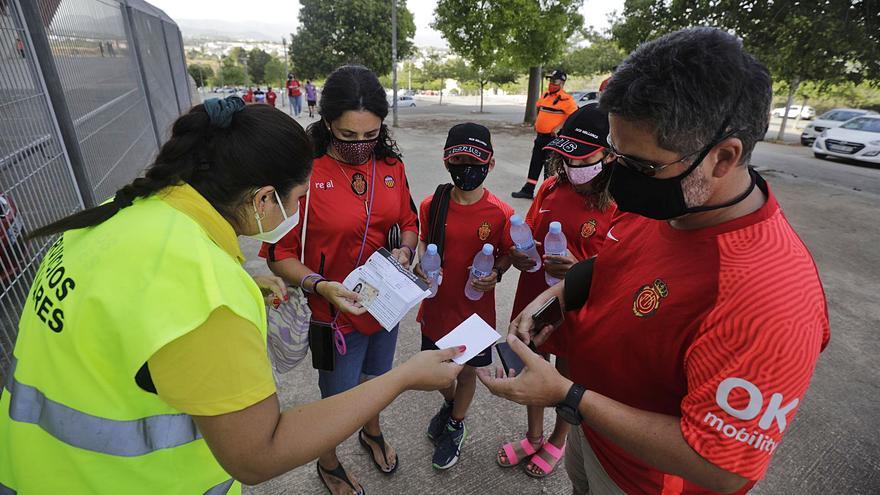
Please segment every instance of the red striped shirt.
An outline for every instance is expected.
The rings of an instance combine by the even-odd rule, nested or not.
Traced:
[[[625,214],[615,220],[597,260],[589,299],[571,330],[571,378],[592,390],[639,409],[681,417],[682,436],[698,454],[719,467],[754,481],[762,478],[809,385],[819,353],[829,341],[829,325],[825,297],[813,259],[784,216],[768,187],[766,203],[756,212],[724,224],[691,231],[675,230],[666,222]],[[650,467],[586,426],[586,436],[608,474],[627,494],[709,493],[705,489]]]

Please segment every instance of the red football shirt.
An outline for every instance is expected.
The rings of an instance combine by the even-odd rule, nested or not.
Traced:
[[[559,221],[568,243],[568,251],[580,261],[596,256],[603,243],[612,218],[617,209],[613,204],[604,212],[592,206],[587,197],[575,191],[570,183],[557,184],[557,177],[551,177],[542,183],[526,216],[526,221],[532,228],[534,238],[542,243],[552,221]],[[544,269],[533,272],[520,272],[511,318],[515,318],[522,310],[547,288]],[[568,320],[565,321],[538,350],[542,352],[558,355],[567,353],[566,336],[568,332]],[[544,255],[543,246],[538,246],[539,254]],[[575,316],[569,313],[566,318]]]
[[[768,199],[759,211],[720,225],[689,231],[676,230],[667,223],[625,213],[615,219],[596,261],[589,299],[570,330],[570,363],[573,382],[638,409],[681,417],[682,436],[696,452],[715,465],[751,480],[761,479],[810,382],[819,353],[829,341],[829,324],[824,293],[812,256],[790,226],[765,182],[758,180]],[[633,494],[710,493],[698,486],[650,467],[584,425],[587,438],[608,474],[625,492]]]
[[[274,107],[275,105],[276,100],[277,96],[275,92],[274,91],[270,91],[266,93],[266,103]]]
[[[340,163],[328,155],[315,159],[311,179],[309,212],[306,235],[304,264],[314,271],[322,273],[327,279],[341,282],[358,264],[358,254],[364,244],[361,265],[379,248],[385,246],[389,230],[397,223],[402,231],[418,232],[417,215],[411,197],[403,163],[396,160],[377,160],[372,211],[366,235],[366,243],[363,243],[372,181],[372,161],[356,166]],[[299,256],[302,222],[275,245],[264,243],[259,255],[273,262]],[[343,333],[355,331],[369,335],[381,329],[380,325],[371,315],[353,316],[339,314],[336,321]],[[319,295],[309,295],[309,304],[315,321],[329,322],[333,320],[329,303]],[[300,200],[301,218],[304,218],[305,198]]]
[[[505,255],[512,245],[509,233],[509,219],[514,213],[513,209],[486,189],[481,199],[472,205],[461,205],[450,199],[445,228],[445,247],[442,261],[443,279],[436,296],[422,302],[417,319],[421,324],[423,334],[435,342],[452,330],[475,312],[490,325],[494,327],[496,323],[494,290],[486,293],[477,301],[472,301],[463,294],[469,275],[469,269],[477,252],[487,243],[496,246],[496,258]],[[428,220],[429,209],[433,193],[422,201],[420,208],[421,240],[426,242],[430,227]]]

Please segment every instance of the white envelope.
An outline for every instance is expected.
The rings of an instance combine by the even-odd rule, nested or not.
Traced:
[[[458,364],[464,364],[488,347],[494,343],[501,337],[499,333],[475,313],[435,343],[439,349],[445,349],[465,345],[467,348],[465,352],[452,360]]]

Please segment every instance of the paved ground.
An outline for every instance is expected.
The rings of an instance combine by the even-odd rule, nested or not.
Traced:
[[[815,256],[827,292],[832,328],[832,342],[821,358],[811,388],[766,477],[753,492],[759,494],[880,494],[880,400],[880,374],[877,358],[880,348],[876,332],[880,318],[880,304],[876,295],[880,286],[880,233],[876,221],[880,199],[880,170],[847,164],[816,160],[805,147],[759,143],[752,163],[764,170],[789,218]],[[570,494],[568,480],[563,470],[542,481],[532,480],[518,469],[503,470],[494,463],[494,453],[500,444],[522,434],[525,426],[525,409],[493,397],[480,384],[468,422],[471,433],[458,466],[439,474],[430,465],[431,447],[423,431],[441,401],[438,393],[410,392],[397,399],[382,416],[385,433],[400,452],[400,470],[389,479],[379,474],[355,439],[349,439],[340,449],[341,460],[360,478],[370,493],[404,494],[419,493],[482,494]],[[508,105],[487,107],[489,115],[472,114],[473,106],[436,107],[422,101],[416,109],[400,109],[400,128],[394,132],[404,154],[413,195],[417,201],[432,192],[439,181],[448,181],[440,160],[442,145],[450,122],[466,120],[485,121],[492,129],[498,164],[487,180],[488,187],[504,198],[522,183],[531,145],[530,132],[515,123],[521,119],[522,108]],[[254,494],[320,494],[322,489],[311,463],[250,490]],[[281,378],[280,391],[285,408],[318,399],[316,373],[307,363]],[[418,350],[418,330],[411,314],[402,324],[396,359],[403,360]],[[497,291],[499,331],[507,327],[516,276],[507,276]],[[245,240],[250,270],[265,270],[265,264],[254,258],[256,245]],[[509,201],[522,214],[530,204],[523,200]]]

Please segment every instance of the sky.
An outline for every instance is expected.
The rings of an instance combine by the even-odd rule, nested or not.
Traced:
[[[152,4],[162,9],[174,19],[211,20],[246,23],[251,22],[267,25],[274,25],[279,33],[289,33],[295,29],[299,7],[299,2],[295,0],[263,0],[254,4],[260,6],[255,8],[243,8],[241,0],[147,0]],[[430,28],[437,0],[409,0],[406,5],[413,12],[417,29],[414,39],[416,46],[429,46],[446,47],[440,33]],[[622,11],[624,0],[585,0],[581,12],[585,18],[585,23],[601,31],[608,27],[607,15],[613,11]],[[266,14],[267,9],[272,15]]]

